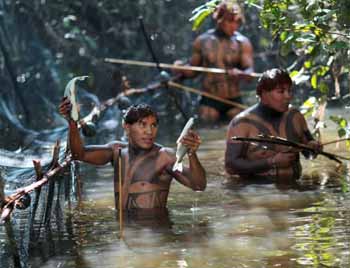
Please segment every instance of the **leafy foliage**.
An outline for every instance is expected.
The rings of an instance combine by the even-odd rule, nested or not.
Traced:
[[[247,3],[261,8],[260,18],[263,27],[269,29],[274,39],[279,45],[281,55],[285,56],[294,55],[296,60],[288,67],[296,83],[308,82],[312,89],[316,90],[315,94],[323,97],[316,99],[320,102],[323,102],[331,97],[341,98],[342,92],[349,88],[350,52],[350,2],[347,0],[246,0]]]
[[[350,124],[346,119],[341,116],[331,116],[330,118],[333,122],[337,124],[337,129],[338,135],[339,137],[350,138]],[[348,141],[346,141],[347,147],[350,148],[350,142]]]
[[[222,1],[220,0],[212,0],[196,8],[192,11],[192,17],[188,20],[193,22],[192,29],[194,31],[198,30],[203,23],[206,18],[213,13],[218,4]]]
[[[330,74],[339,76],[349,71],[350,63],[350,33],[348,25],[350,16],[350,6],[347,1],[343,0],[313,0],[309,1],[303,0],[265,0],[263,3],[263,9],[261,13],[261,18],[262,24],[265,28],[269,29],[274,37],[279,39],[281,52],[284,56],[292,52],[296,54],[297,58],[293,65],[293,69],[298,69],[298,74],[305,74],[309,77],[312,88],[320,90],[324,95],[329,91],[327,81]]]

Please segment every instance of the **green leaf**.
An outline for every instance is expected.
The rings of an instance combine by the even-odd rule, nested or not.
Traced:
[[[339,125],[339,124],[342,119],[342,117],[340,116],[334,116],[332,115],[328,118],[330,118],[330,120]]]
[[[321,93],[324,94],[328,94],[329,90],[329,88],[327,84],[323,81],[321,83],[320,82],[318,87]]]
[[[203,23],[204,21],[213,11],[212,9],[205,9],[198,13],[194,16],[190,18],[190,21],[193,21],[192,30],[194,31],[198,29]]]
[[[295,77],[295,76],[299,75],[299,71],[295,70],[291,72],[289,73],[291,74],[289,74],[291,78]]]
[[[330,69],[329,66],[320,66],[317,71],[317,75],[320,76],[324,76],[329,70]]]
[[[347,149],[350,149],[350,141],[346,141],[346,145]]]
[[[344,118],[342,118],[339,123],[339,126],[343,128],[346,128],[348,125],[347,119],[346,121]]]
[[[280,39],[283,43],[287,38],[288,36],[288,32],[284,31],[280,34]]]
[[[280,51],[281,55],[283,56],[287,56],[292,50],[290,45],[289,44],[285,44],[281,46]]]
[[[340,128],[339,130],[338,128],[338,136],[340,137],[344,137],[346,134],[346,130],[344,128]]]
[[[337,50],[349,48],[350,44],[349,46],[349,42],[341,41],[336,41],[332,43],[330,47],[332,49]]]
[[[317,74],[313,74],[311,78],[311,84],[312,88],[316,89],[317,87],[318,78]]]
[[[308,69],[311,68],[312,64],[312,61],[305,61],[304,63],[304,67]]]
[[[300,108],[301,113],[306,117],[307,117],[311,116],[318,107],[317,99],[314,97],[310,97],[304,102]]]

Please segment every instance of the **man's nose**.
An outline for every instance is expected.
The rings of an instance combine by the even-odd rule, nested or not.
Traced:
[[[287,98],[292,98],[292,91],[290,90],[285,90],[284,92],[284,96]]]
[[[145,132],[148,134],[152,134],[152,127],[150,126],[146,126],[145,128]]]

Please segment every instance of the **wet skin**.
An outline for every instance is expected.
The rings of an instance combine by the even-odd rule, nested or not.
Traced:
[[[227,144],[225,156],[225,162],[226,170],[229,174],[238,175],[245,177],[258,176],[269,176],[279,180],[284,180],[289,181],[298,179],[301,173],[301,167],[299,159],[299,152],[285,146],[278,145],[264,144],[265,147],[260,144],[251,144],[238,142],[231,139],[232,136],[249,137],[255,137],[261,134],[283,137],[289,140],[305,144],[320,149],[320,144],[313,140],[304,117],[298,110],[289,107],[292,97],[291,85],[279,85],[271,91],[263,91],[261,95],[260,103],[244,111],[231,121],[227,134]]]
[[[84,146],[79,134],[79,131],[75,122],[69,120],[69,142],[73,158],[82,161],[97,165],[103,165],[111,162],[115,170],[115,190],[116,200],[118,200],[119,191],[118,187],[119,173],[119,148],[121,148],[121,169],[123,185],[123,209],[146,208],[152,209],[157,208],[165,208],[172,178],[174,178],[182,184],[194,190],[203,191],[206,186],[206,178],[204,169],[200,163],[198,158],[196,152],[201,142],[200,137],[196,133],[192,131],[181,140],[189,149],[192,153],[189,156],[189,168],[184,168],[183,172],[173,172],[172,167],[176,160],[174,153],[171,149],[163,147],[154,143],[157,133],[158,128],[157,119],[153,116],[149,116],[140,119],[136,122],[132,124],[124,124],[124,128],[127,134],[129,141],[127,145],[123,145],[121,142],[115,141],[105,145],[96,145]],[[65,99],[60,103],[60,112],[64,117],[69,119],[69,113],[71,106],[69,100]]]
[[[207,92],[226,99],[231,99],[240,96],[239,82],[242,80],[250,80],[251,78],[246,75],[253,71],[253,48],[248,38],[241,35],[238,41],[234,34],[240,26],[240,22],[233,16],[229,16],[216,24],[216,29],[212,29],[204,33],[197,37],[193,44],[193,50],[189,65],[195,66],[199,66],[220,68],[228,70],[228,74],[223,74],[203,73],[202,89]],[[207,121],[217,121],[220,116],[219,112],[213,107],[201,105],[200,110],[200,114],[201,118]],[[226,114],[231,118],[241,110],[236,108],[231,108]],[[183,71],[182,74],[186,77],[194,77],[199,73],[188,71]]]

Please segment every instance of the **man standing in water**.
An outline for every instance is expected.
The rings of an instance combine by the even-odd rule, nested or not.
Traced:
[[[192,66],[201,66],[206,67],[219,68],[227,70],[226,74],[205,73],[202,78],[202,90],[222,98],[236,102],[242,103],[239,86],[240,80],[251,80],[250,74],[253,72],[253,48],[249,39],[238,32],[237,31],[241,24],[243,19],[243,15],[240,6],[232,1],[227,0],[223,0],[216,8],[213,14],[213,18],[216,25],[216,29],[211,29],[197,37],[193,44],[192,55],[189,64]],[[199,109],[200,118],[205,121],[214,122],[227,117],[231,119],[242,109],[202,96]],[[186,77],[191,78],[197,75],[199,72],[189,71],[176,71]],[[179,60],[174,64],[182,64]]]
[[[292,81],[288,73],[281,69],[272,69],[263,73],[258,83],[256,92],[260,99],[258,103],[237,115],[230,123],[228,128],[225,158],[225,167],[227,172],[232,175],[238,175],[244,179],[260,178],[263,182],[268,178],[281,181],[292,182],[299,178],[301,174],[301,166],[299,158],[299,152],[294,152],[288,147],[280,145],[268,144],[263,144],[264,146],[232,140],[232,136],[245,137],[256,137],[261,134],[281,137],[296,142],[308,145],[316,150],[322,149],[320,143],[314,140],[308,128],[304,117],[298,110],[289,107],[293,97],[292,88]],[[310,152],[303,152],[304,156],[309,156]]]
[[[184,168],[182,172],[171,170],[176,160],[173,152],[168,148],[163,147],[155,143],[158,127],[158,117],[155,111],[149,106],[145,104],[141,104],[129,107],[124,116],[123,128],[124,128],[128,138],[128,143],[124,146],[119,142],[114,142],[104,145],[96,145],[84,146],[79,133],[77,125],[70,117],[71,104],[68,99],[63,99],[59,108],[61,114],[68,120],[69,126],[69,143],[73,159],[97,165],[103,165],[111,162],[115,171],[115,191],[116,207],[118,210],[119,190],[119,173],[123,183],[122,198],[122,208],[129,213],[140,211],[144,214],[152,214],[165,211],[171,182],[173,177],[179,182],[195,191],[203,191],[206,187],[206,177],[205,172],[197,156],[196,152],[201,142],[200,137],[194,131],[190,131],[181,141],[188,149],[189,168]]]

